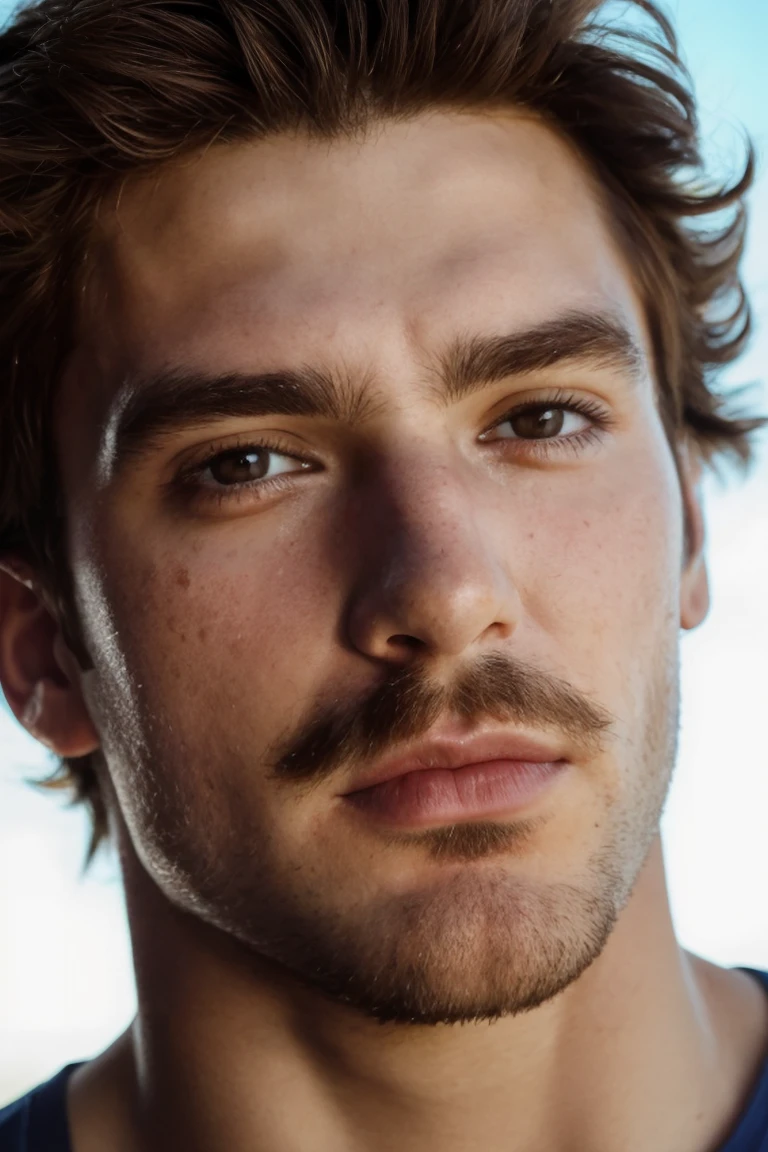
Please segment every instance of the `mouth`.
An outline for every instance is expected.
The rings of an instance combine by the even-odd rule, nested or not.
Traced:
[[[433,741],[413,748],[410,752],[375,767],[343,794],[343,799],[365,817],[393,828],[423,828],[478,819],[512,819],[528,810],[571,766],[562,747],[534,739],[504,733],[461,741]]]

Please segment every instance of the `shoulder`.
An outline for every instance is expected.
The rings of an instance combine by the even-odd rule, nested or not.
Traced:
[[[750,975],[765,987],[765,988],[768,993],[768,970],[763,970],[748,968],[743,968],[742,970]]]
[[[720,1152],[768,1152],[768,1054],[763,1030],[762,1061],[757,1069],[738,1121],[728,1140],[720,1147]],[[768,997],[768,972],[754,969],[740,969],[761,985]]]
[[[70,1152],[66,1102],[67,1086],[70,1075],[78,1065],[73,1064],[67,1066],[50,1079],[14,1102],[0,1109],[0,1152]]]
[[[21,1152],[27,1145],[26,1135],[28,1127],[29,1112],[31,1093],[26,1096],[5,1107],[0,1110],[0,1152]]]

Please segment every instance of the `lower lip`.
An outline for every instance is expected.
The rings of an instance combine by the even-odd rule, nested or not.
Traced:
[[[377,820],[395,827],[427,827],[479,818],[512,816],[528,807],[546,791],[567,767],[567,761],[541,762],[527,762],[507,760],[494,760],[465,766],[455,769],[427,769],[414,771],[377,785],[348,794],[345,798],[357,808]]]

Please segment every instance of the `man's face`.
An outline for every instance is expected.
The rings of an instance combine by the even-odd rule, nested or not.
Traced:
[[[83,295],[82,333],[61,389],[56,417],[78,606],[93,667],[83,679],[124,828],[142,865],[170,900],[320,989],[383,1019],[434,1021],[492,1016],[536,1005],[570,983],[600,951],[653,841],[673,762],[677,714],[677,635],[697,599],[699,578],[684,566],[681,489],[657,409],[641,306],[590,179],[574,153],[542,124],[513,114],[439,114],[373,127],[364,140],[320,143],[299,136],[215,147],[143,181],[129,182],[102,211]],[[481,731],[534,738],[561,763],[525,799],[479,812],[361,806],[347,795],[387,758],[428,737],[464,739]]]

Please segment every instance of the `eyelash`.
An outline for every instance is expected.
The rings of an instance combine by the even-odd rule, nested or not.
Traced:
[[[613,427],[614,421],[606,408],[597,401],[558,389],[551,394],[542,398],[515,405],[494,422],[487,432],[491,432],[513,418],[529,413],[543,412],[549,409],[558,409],[583,416],[591,422],[591,426],[578,433],[546,439],[509,439],[507,443],[517,445],[516,451],[521,451],[520,444],[530,445],[527,449],[521,449],[530,455],[548,459],[552,454],[568,450],[574,454],[595,442],[607,431]]]
[[[217,490],[207,491],[199,484],[200,477],[218,458],[232,452],[257,450],[282,455],[306,464],[314,463],[296,455],[291,446],[277,438],[265,437],[210,445],[204,458],[185,466],[169,486],[177,492],[181,488],[193,500],[213,502],[220,506],[224,503],[244,499],[262,499],[274,491],[290,487],[298,471],[281,474],[274,478],[258,479],[221,487]],[[575,454],[599,440],[613,426],[613,421],[604,407],[596,401],[558,390],[549,396],[513,406],[480,435],[484,437],[511,419],[528,413],[543,412],[550,408],[558,409],[584,416],[591,422],[591,426],[577,433],[545,439],[511,438],[490,443],[516,444],[515,452],[520,452],[521,443],[530,446],[522,450],[528,455],[548,459],[556,452],[567,450]]]
[[[281,474],[277,477],[254,480],[206,491],[199,483],[201,475],[220,457],[239,451],[245,452],[256,450],[282,455],[300,462],[313,463],[298,456],[290,445],[276,437],[264,437],[256,439],[249,438],[210,445],[204,458],[185,466],[169,486],[173,491],[186,490],[186,495],[195,501],[214,502],[217,506],[243,498],[262,499],[272,491],[288,486],[299,471]]]

